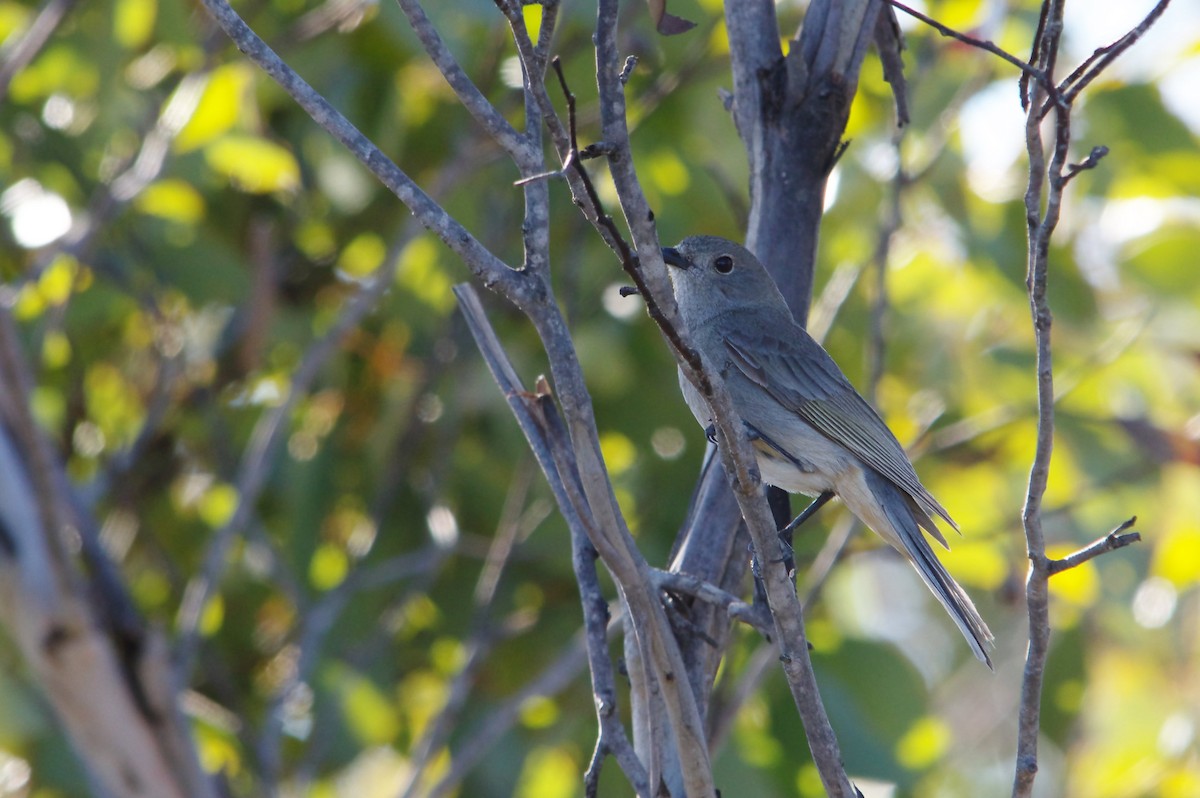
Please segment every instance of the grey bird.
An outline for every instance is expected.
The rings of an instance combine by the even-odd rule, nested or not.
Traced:
[[[958,531],[950,515],[921,483],[902,446],[877,413],[855,389],[826,351],[796,322],[776,284],[756,257],[742,246],[719,237],[695,236],[663,250],[680,313],[694,343],[720,373],[755,448],[762,480],[789,492],[814,496],[833,491],[858,518],[906,557],[958,626],[977,658],[992,668],[987,650],[995,639],[964,589],[948,574],[922,533],[922,528],[943,546],[949,548],[932,517],[936,515]],[[681,372],[680,383],[687,405],[703,428],[712,422],[706,401]]]

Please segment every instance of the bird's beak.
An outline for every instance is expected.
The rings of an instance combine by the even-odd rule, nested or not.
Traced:
[[[662,256],[664,261],[667,265],[686,270],[692,266],[692,262],[676,249],[672,247],[666,247],[662,249]]]

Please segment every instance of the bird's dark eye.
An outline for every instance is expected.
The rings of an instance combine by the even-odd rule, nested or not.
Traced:
[[[719,255],[713,262],[715,268],[719,273],[726,274],[730,273],[734,267],[734,262],[732,257],[728,255]]]

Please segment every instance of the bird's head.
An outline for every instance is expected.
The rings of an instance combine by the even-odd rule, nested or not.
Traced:
[[[671,267],[669,271],[677,303],[688,327],[693,330],[711,318],[730,311],[763,310],[787,310],[786,303],[770,275],[754,255],[739,244],[714,236],[695,236],[686,238],[674,247],[662,249],[664,261]]]

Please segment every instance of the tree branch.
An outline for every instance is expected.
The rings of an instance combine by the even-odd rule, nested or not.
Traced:
[[[570,451],[570,439],[544,384],[539,386],[539,394],[531,394],[526,391],[487,319],[478,296],[469,284],[460,284],[454,291],[473,337],[502,393],[506,398],[539,463],[571,531],[573,556],[572,561],[580,587],[585,623],[585,640],[600,731],[596,749],[612,752],[639,796],[651,796],[648,775],[629,743],[616,710],[617,694],[612,665],[607,649],[608,603],[603,597],[595,571],[596,550],[591,541],[600,536],[589,510],[583,484]],[[588,774],[598,774],[599,762],[594,758]]]
[[[1048,566],[1048,574],[1052,576],[1083,564],[1103,554],[1125,547],[1141,540],[1140,532],[1124,532],[1136,523],[1136,515],[1119,525],[1104,537],[1083,548],[1060,559],[1050,559]]]
[[[436,235],[459,256],[484,284],[519,305],[528,300],[529,285],[520,272],[512,269],[483,246],[470,232],[451,216],[351,123],[293,70],[258,36],[247,25],[225,0],[203,0],[205,7],[218,25],[247,57],[280,85],[316,122],[336,139],[405,204],[421,224]]]
[[[1025,133],[1029,172],[1025,201],[1028,246],[1026,281],[1035,338],[1038,415],[1035,451],[1022,516],[1030,568],[1026,585],[1029,637],[1021,691],[1013,798],[1029,798],[1038,768],[1041,699],[1050,640],[1048,581],[1052,574],[1139,539],[1137,533],[1122,536],[1120,532],[1133,523],[1133,518],[1101,541],[1060,561],[1048,559],[1042,521],[1042,503],[1048,482],[1054,440],[1055,396],[1051,341],[1052,316],[1047,291],[1050,243],[1060,217],[1064,191],[1070,180],[1080,169],[1093,167],[1106,150],[1094,149],[1088,159],[1075,168],[1068,165],[1072,106],[1069,98],[1052,85],[1063,28],[1063,0],[1044,0],[1032,61],[1047,77],[1031,87],[1026,110]],[[1055,112],[1050,160],[1047,164],[1041,121],[1047,110]]]

